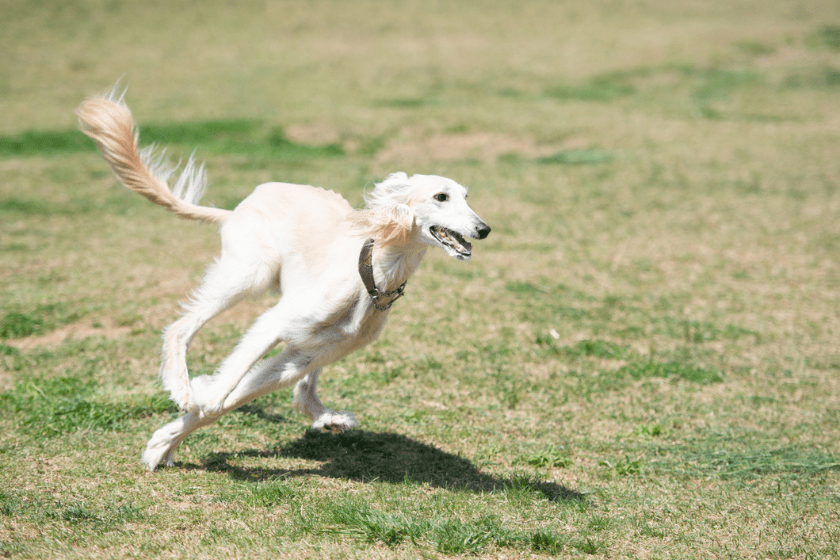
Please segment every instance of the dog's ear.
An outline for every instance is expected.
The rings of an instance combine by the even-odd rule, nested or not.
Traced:
[[[408,182],[409,178],[405,172],[396,172],[389,174],[386,178],[381,184],[387,188],[387,186],[395,184],[404,184]]]
[[[367,217],[371,236],[383,245],[399,245],[405,243],[414,225],[414,213],[408,205],[400,203],[395,203],[368,210]]]
[[[414,226],[414,213],[408,202],[408,195],[412,188],[411,180],[404,171],[390,174],[383,182],[377,184],[373,190],[365,196],[367,207],[357,215],[356,222],[362,224],[367,230],[367,234],[378,242],[385,245],[399,245],[405,243]]]

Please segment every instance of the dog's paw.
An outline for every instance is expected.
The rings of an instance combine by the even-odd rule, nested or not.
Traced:
[[[219,398],[218,392],[214,390],[212,377],[204,375],[196,377],[191,380],[192,394],[192,406],[202,417],[213,418],[221,415],[224,407],[224,396]]]
[[[224,401],[222,400],[214,399],[210,401],[198,403],[195,404],[194,411],[198,413],[203,418],[216,418],[220,416],[224,413]]]
[[[197,410],[202,418],[216,418],[220,416],[224,413],[224,402],[220,402],[218,403],[208,403],[197,409]]]
[[[337,412],[330,410],[326,410],[314,421],[312,427],[321,431],[321,429],[335,433],[340,433],[359,425],[354,415],[350,412],[345,411]]]
[[[170,396],[171,400],[178,406],[180,410],[187,412],[194,408],[195,404],[193,398],[193,394],[189,387],[188,387],[181,390],[172,392]]]
[[[164,430],[158,430],[149,441],[141,457],[141,462],[147,467],[149,471],[154,472],[157,467],[162,464],[165,466],[173,466],[173,461],[175,450],[170,434]]]

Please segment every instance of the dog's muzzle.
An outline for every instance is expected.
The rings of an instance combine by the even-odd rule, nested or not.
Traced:
[[[456,257],[460,259],[465,259],[471,256],[472,245],[466,241],[464,237],[455,231],[439,226],[430,226],[429,231],[434,238],[443,245],[450,248],[456,253]]]

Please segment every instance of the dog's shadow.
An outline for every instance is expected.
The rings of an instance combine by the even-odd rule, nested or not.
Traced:
[[[466,459],[398,434],[354,430],[339,434],[309,430],[298,439],[271,450],[250,450],[234,453],[213,453],[202,461],[204,469],[225,473],[237,480],[257,482],[274,478],[312,475],[364,482],[378,481],[399,484],[409,482],[456,491],[468,491],[486,493],[515,488],[536,492],[552,501],[586,503],[584,494],[552,482],[536,480],[532,477],[497,478],[482,472]],[[232,460],[238,457],[296,458],[322,462],[318,467],[294,469],[237,466]]]

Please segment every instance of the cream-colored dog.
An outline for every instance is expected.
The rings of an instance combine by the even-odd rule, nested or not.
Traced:
[[[150,148],[140,151],[133,118],[127,106],[113,93],[84,101],[77,110],[82,131],[94,140],[122,184],[181,217],[221,225],[222,252],[184,308],[184,315],[165,329],[160,374],[161,383],[185,414],[154,432],[141,459],[151,471],[162,462],[171,466],[176,448],[189,433],[216,420],[219,416],[265,394],[294,383],[294,409],[311,417],[314,428],[341,431],[358,425],[350,412],[336,412],[324,406],[315,393],[320,369],[378,338],[392,303],[401,296],[407,279],[415,272],[429,246],[438,247],[457,259],[470,259],[471,245],[464,238],[484,239],[491,230],[467,204],[467,189],[450,179],[436,176],[392,174],[366,195],[366,208],[356,211],[337,193],[309,186],[281,183],[262,184],[232,211],[197,205],[207,183],[203,168],[190,159],[172,190],[167,183],[172,172]],[[185,354],[192,339],[205,322],[248,296],[261,294],[272,288],[282,294],[278,303],[259,317],[213,375],[189,378]],[[279,355],[260,362],[264,355],[282,340],[287,345]]]

